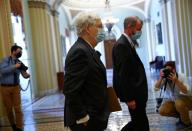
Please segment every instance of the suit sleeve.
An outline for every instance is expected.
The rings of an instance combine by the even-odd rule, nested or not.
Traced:
[[[117,55],[116,53],[117,59],[121,60],[120,61],[120,69],[119,74],[121,78],[121,85],[125,98],[125,99],[127,102],[135,99],[136,84],[135,81],[136,81],[134,75],[135,77],[135,72],[137,69],[136,70],[135,60],[133,54],[131,50],[127,45],[123,44],[118,44],[117,49]]]
[[[70,108],[77,118],[76,119],[78,120],[86,116],[87,114],[85,108],[87,108],[83,106],[83,102],[81,97],[81,93],[83,89],[83,85],[87,75],[88,71],[88,55],[87,57],[85,51],[79,49],[79,50],[74,51],[66,60],[66,66],[64,84],[64,93],[67,101],[66,102]]]

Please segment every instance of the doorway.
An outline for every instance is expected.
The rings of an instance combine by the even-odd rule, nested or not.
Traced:
[[[29,67],[27,71],[30,73],[30,69],[28,53],[27,54],[28,50],[28,47],[25,41],[25,35],[22,23],[22,20],[20,16],[16,16],[12,15],[11,17],[13,33],[14,44],[15,42],[17,45],[22,47],[22,55],[20,59],[27,67]],[[29,79],[24,79],[21,74],[20,77],[20,82],[22,89],[26,89],[27,88],[27,90],[25,91],[21,91],[22,108],[23,106],[24,108],[28,105],[31,104],[32,100],[31,89],[30,82],[29,85],[28,89],[27,87],[28,85]]]

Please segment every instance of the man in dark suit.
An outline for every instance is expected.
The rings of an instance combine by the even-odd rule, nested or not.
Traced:
[[[78,17],[76,21],[76,26],[78,38],[74,45],[72,46],[67,55],[65,63],[64,91],[65,99],[65,107],[64,112],[65,126],[69,126],[72,131],[103,131],[107,126],[108,119],[109,115],[108,101],[106,89],[107,87],[106,70],[103,64],[94,49],[95,46],[104,39],[104,32],[102,28],[101,18],[94,14],[90,13],[84,13]]]
[[[117,95],[120,99],[121,102],[125,102],[127,104],[131,117],[131,121],[122,128],[122,131],[149,131],[149,126],[148,119],[146,113],[146,103],[148,99],[148,88],[146,76],[144,67],[135,49],[135,43],[134,43],[141,35],[142,21],[136,17],[127,17],[124,21],[124,32],[117,41],[113,48],[112,56],[113,62],[113,85],[117,94]]]

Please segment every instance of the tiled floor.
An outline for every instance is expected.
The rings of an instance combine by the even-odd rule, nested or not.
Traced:
[[[24,107],[23,111],[24,115],[24,122],[25,124],[24,131],[67,131],[65,130],[64,130],[63,117],[64,95],[60,93],[56,93],[42,98],[30,105]],[[150,127],[150,131],[190,131],[190,129],[186,129],[180,130],[176,128],[175,124],[177,120],[178,119],[167,117],[163,117],[156,113],[155,110],[155,98],[156,94],[153,90],[154,80],[157,79],[158,74],[154,72],[152,73],[148,72],[147,75],[149,87],[149,99],[147,105],[147,114],[149,119]],[[125,125],[130,119],[130,116],[128,112],[127,107],[124,103],[121,103],[122,109],[122,111],[111,113],[109,120],[108,127],[105,131],[120,131],[121,127]],[[8,122],[6,118],[2,121],[1,119],[0,126],[0,131],[11,131],[11,129]],[[112,75],[110,70],[108,73],[108,84],[111,85],[112,81],[111,77]]]

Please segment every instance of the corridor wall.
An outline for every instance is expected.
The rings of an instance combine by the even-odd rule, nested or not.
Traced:
[[[155,56],[160,55],[166,56],[165,57],[165,61],[171,60],[176,61],[177,71],[180,72],[184,73],[188,76],[192,76],[192,52],[191,54],[192,46],[192,14],[190,13],[192,10],[192,1],[190,0],[168,0],[164,1],[164,0],[155,1],[151,0],[150,6],[149,7],[148,16],[150,19],[149,30],[151,35],[149,43],[151,48],[152,53],[151,59],[155,58]],[[163,40],[162,45],[158,43],[157,29],[156,24],[161,23]]]

